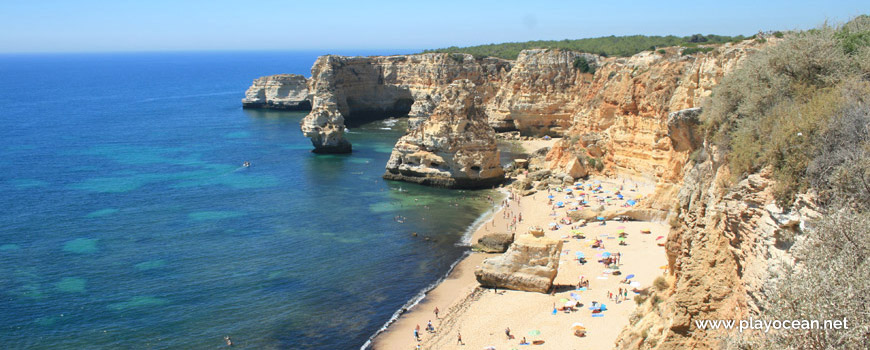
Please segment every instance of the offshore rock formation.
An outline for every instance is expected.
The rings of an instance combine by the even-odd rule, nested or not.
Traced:
[[[477,243],[473,247],[485,253],[504,253],[514,241],[514,233],[487,233],[483,237],[479,238]]]
[[[545,293],[551,288],[558,271],[559,259],[562,248],[562,241],[532,234],[526,234],[517,238],[507,251],[501,256],[485,259],[479,268],[475,270],[475,276],[482,286]]]
[[[310,96],[308,92],[307,79],[301,75],[289,74],[281,74],[269,76],[261,77],[253,81],[251,87],[246,91],[244,100],[242,100],[243,108],[261,108],[287,110],[302,110],[307,111],[311,109]]]
[[[322,56],[314,63],[309,89],[313,96],[312,112],[303,120],[301,128],[304,134],[311,139],[316,152],[333,153],[351,152],[351,146],[344,136],[344,127],[353,127],[369,121],[391,117],[408,116],[416,120],[411,125],[416,125],[429,116],[442,99],[442,91],[455,80],[466,79],[471,81],[476,92],[485,100],[494,93],[495,84],[510,67],[509,61],[494,58],[476,59],[470,55],[454,54],[421,54],[404,56],[360,57]]]
[[[474,84],[468,80],[457,80],[440,93],[440,102],[426,121],[399,139],[386,166],[385,179],[406,181],[429,185],[453,188],[476,188],[489,187],[504,181],[504,172],[499,162],[500,158],[494,131],[488,124],[482,109],[482,102],[475,90]]]

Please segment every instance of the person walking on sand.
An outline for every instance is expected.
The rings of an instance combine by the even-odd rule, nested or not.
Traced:
[[[457,344],[464,345],[463,341],[462,340],[461,333],[457,332]]]
[[[434,309],[434,313],[436,317],[437,320],[439,317],[439,310],[437,306]]]
[[[511,328],[507,327],[506,326],[505,333],[508,339],[512,339],[512,337],[510,333],[510,329]]]
[[[419,341],[420,339],[419,334],[419,330],[420,328],[419,323],[414,330],[414,334],[415,340]]]

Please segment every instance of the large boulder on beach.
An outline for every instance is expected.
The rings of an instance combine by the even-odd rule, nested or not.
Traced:
[[[536,237],[530,234],[519,236],[506,252],[501,256],[485,259],[475,272],[476,277],[481,286],[516,290],[546,293],[552,286],[558,271],[559,260],[562,247],[562,241],[546,237]]]
[[[488,233],[480,238],[475,246],[478,250],[488,253],[504,253],[514,241],[514,234],[510,233]]]

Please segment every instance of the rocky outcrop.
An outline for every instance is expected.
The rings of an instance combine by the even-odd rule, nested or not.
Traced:
[[[537,237],[531,234],[526,234],[517,238],[507,251],[501,256],[485,259],[475,273],[478,282],[485,287],[491,287],[545,293],[551,288],[558,271],[559,259],[562,248],[562,241],[541,236]]]
[[[582,58],[591,64],[596,66],[601,58],[596,55],[562,50],[534,49],[521,51],[511,70],[504,78],[497,93],[487,105],[487,112],[491,125],[499,131],[519,130],[523,135],[561,135],[571,128],[574,112],[585,102],[580,94],[592,74],[583,73],[574,67],[575,60]]]
[[[278,75],[266,76],[255,79],[245,94],[245,98],[242,100],[243,108],[259,108],[307,111],[311,109],[311,105],[310,96],[308,92],[308,83],[306,78],[300,75],[290,74],[280,74]]]
[[[702,111],[701,107],[696,107],[673,112],[668,115],[667,128],[668,126],[668,136],[671,140],[674,150],[679,152],[692,151],[700,147],[703,141],[702,134],[697,127],[701,124],[699,117]]]
[[[494,93],[496,84],[502,75],[509,71],[511,65],[509,61],[494,58],[476,59],[470,55],[456,54],[418,54],[420,55],[365,57],[322,56],[314,63],[309,89],[312,93],[312,111],[303,121],[301,127],[304,134],[311,139],[316,152],[331,153],[350,152],[351,146],[344,136],[345,127],[352,127],[373,120],[399,116],[408,116],[412,118],[412,126],[420,125],[442,101],[442,91],[455,80],[466,79],[471,81],[477,94],[485,101]]]
[[[682,349],[686,348],[713,349],[719,348],[719,339],[724,333],[711,330],[698,331],[693,324],[693,320],[716,319],[744,319],[750,316],[756,316],[765,303],[763,287],[780,276],[784,265],[792,262],[790,251],[794,245],[802,240],[802,232],[814,220],[819,218],[810,195],[802,195],[787,209],[777,208],[773,196],[773,181],[767,169],[752,175],[734,185],[730,184],[731,173],[714,147],[707,147],[704,151],[711,156],[704,161],[687,163],[683,185],[676,197],[675,209],[669,220],[672,226],[666,245],[671,285],[664,293],[664,301],[655,305],[648,303],[642,306],[631,319],[631,324],[619,336],[616,347],[620,349]]]
[[[431,116],[418,127],[411,130],[396,143],[386,167],[385,179],[406,181],[429,185],[453,188],[478,188],[489,187],[504,181],[504,172],[500,164],[500,154],[496,143],[495,132],[488,124],[482,108],[482,102],[472,82],[468,80],[458,80],[448,86],[441,94],[440,103],[433,111]]]
[[[700,106],[702,100],[709,95],[716,84],[748,55],[766,45],[752,41],[721,45],[710,53],[683,56],[673,51],[664,54],[648,51],[626,58],[602,58],[597,61],[595,75],[584,74],[570,90],[574,99],[571,126],[565,141],[553,146],[547,167],[562,173],[575,157],[585,161],[587,170],[609,173],[623,172],[676,184],[682,180],[682,169],[691,152],[680,141],[698,141],[678,131],[692,123],[690,119],[677,119],[675,124],[669,124],[669,113]],[[685,112],[677,116],[689,116]]]
[[[474,247],[482,252],[491,253],[504,253],[514,241],[514,234],[510,233],[489,233],[480,238],[479,238],[477,243]]]

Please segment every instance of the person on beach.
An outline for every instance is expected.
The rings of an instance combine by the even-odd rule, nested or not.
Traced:
[[[457,332],[457,343],[461,345],[465,345],[464,344],[462,340],[461,333]]]
[[[508,339],[512,339],[513,338],[510,333],[510,329],[511,328],[507,327],[506,326],[505,333]]]
[[[429,320],[426,328],[428,332],[434,333],[435,331],[434,326],[432,324],[431,320]]]
[[[439,310],[437,306],[436,306],[434,310],[434,313],[437,320],[439,317]]]
[[[419,341],[420,339],[419,334],[419,330],[420,328],[419,323],[414,330],[414,334],[415,340]]]
[[[528,342],[527,342],[525,337],[523,337],[521,343],[520,341],[520,345],[528,345]]]

